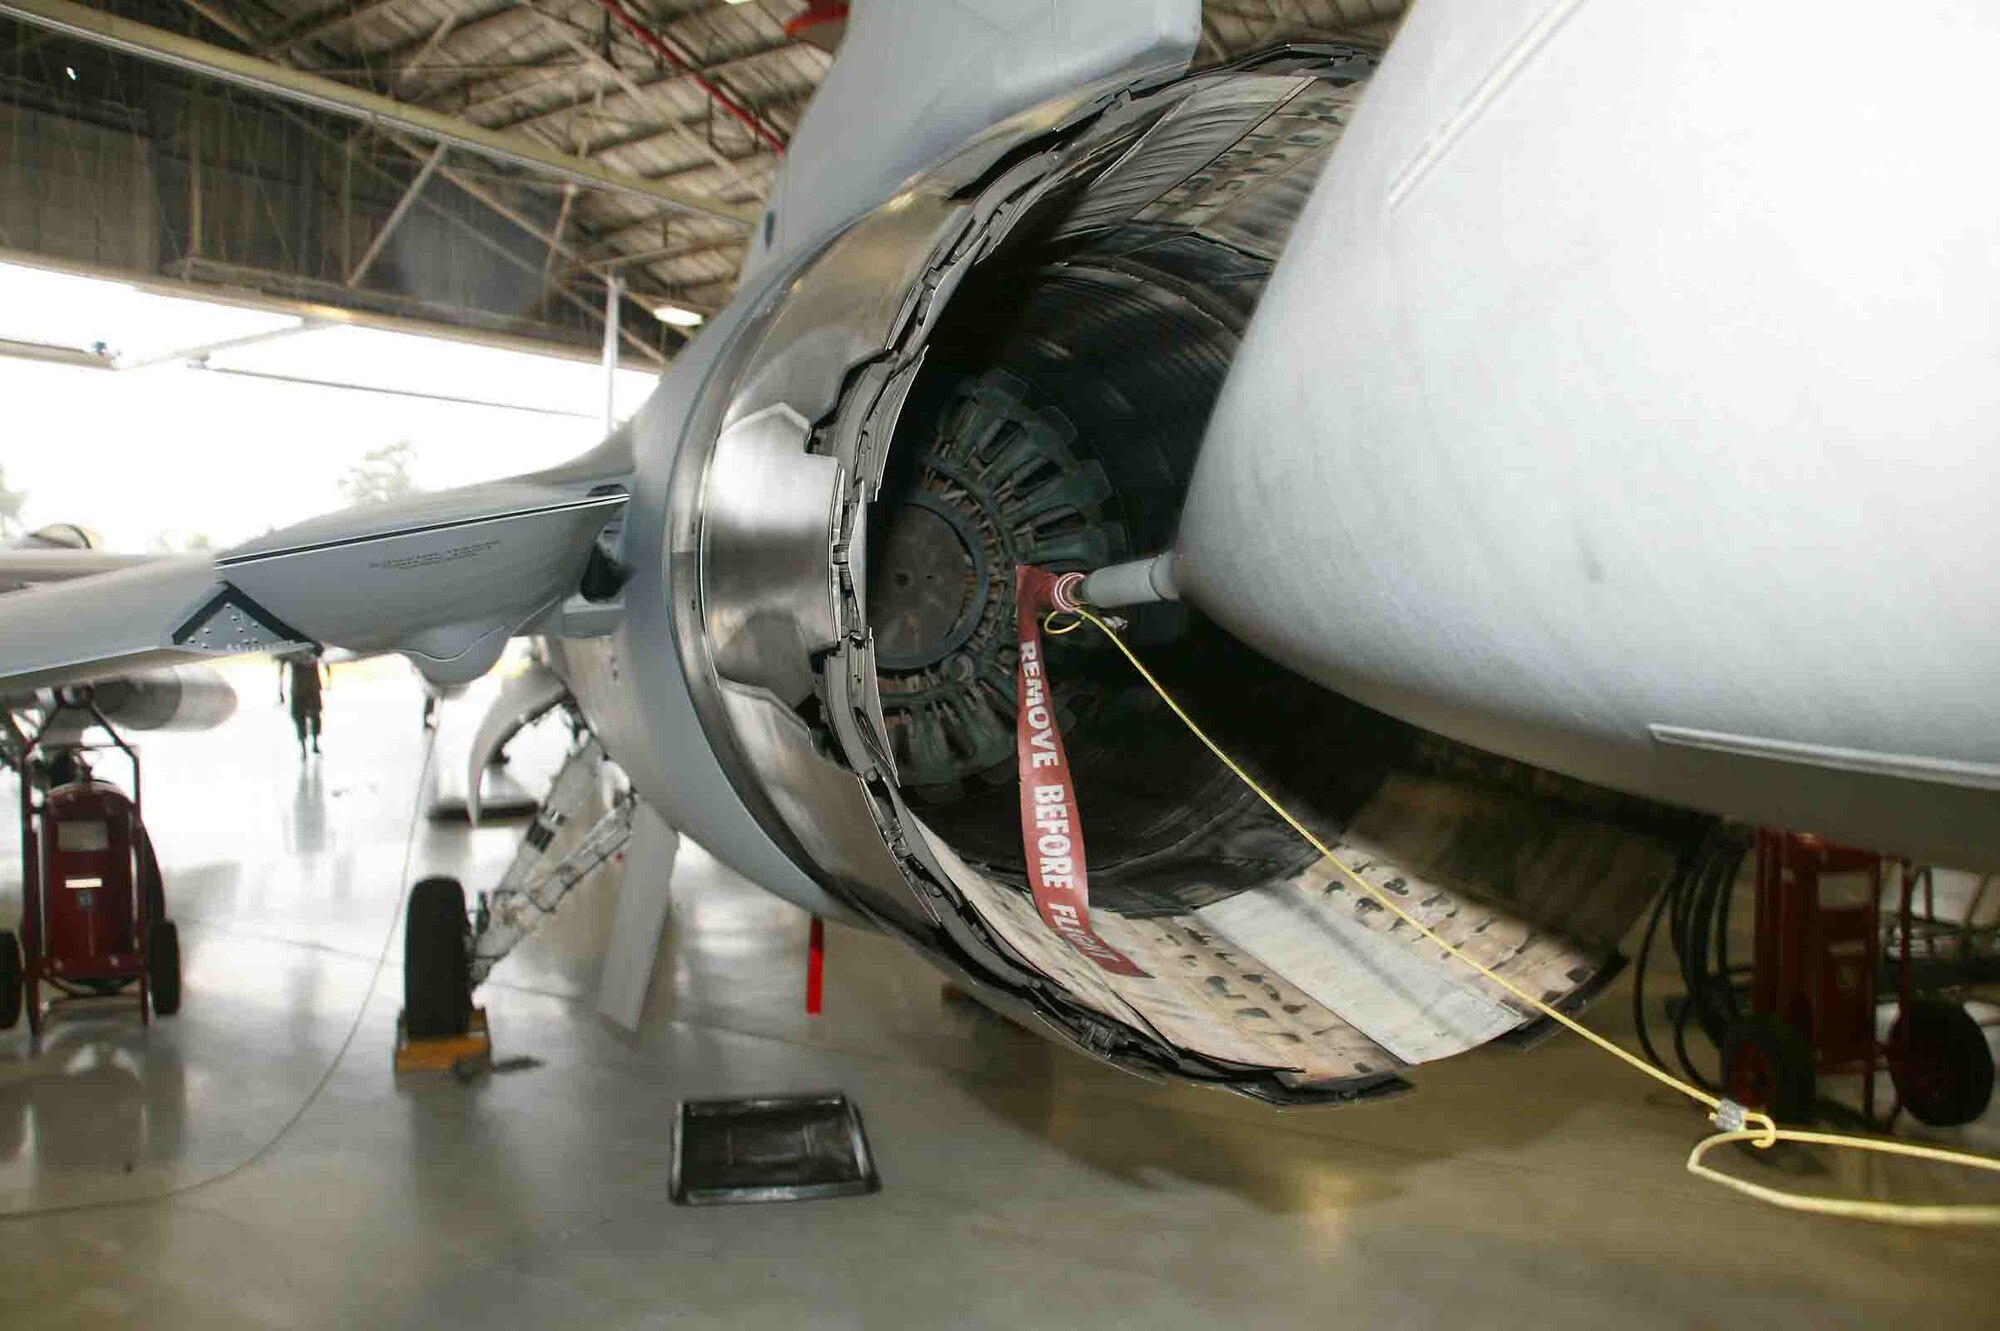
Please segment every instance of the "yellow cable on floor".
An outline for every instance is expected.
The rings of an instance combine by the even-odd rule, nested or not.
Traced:
[[[2000,1173],[2000,1159],[1887,1139],[1781,1128],[1767,1115],[1710,1094],[1603,1037],[1537,997],[1527,993],[1449,943],[1403,909],[1390,895],[1370,884],[1342,860],[1208,736],[1108,624],[1088,609],[1079,608],[1070,622],[1058,624],[1062,612],[1053,612],[1044,619],[1045,633],[1061,637],[1087,621],[1104,634],[1193,735],[1248,788],[1356,886],[1430,942],[1521,1001],[1644,1074],[1704,1105],[1720,1130],[1695,1144],[1685,1165],[1689,1173],[1776,1206],[1811,1213],[1916,1225],[2000,1224],[2000,1205],[1912,1205],[1801,1195],[1725,1174],[1703,1163],[1707,1152],[1720,1145],[1746,1140],[1763,1149],[1782,1141],[1901,1156]]]

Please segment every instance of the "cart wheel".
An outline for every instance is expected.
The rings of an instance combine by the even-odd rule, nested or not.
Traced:
[[[163,881],[158,862],[150,837],[141,823],[136,828],[138,844],[140,876],[145,898],[145,919],[149,924],[164,921],[168,918],[164,898]]]
[[[418,881],[411,893],[406,914],[405,961],[405,1030],[410,1039],[435,1039],[464,1035],[470,1027],[471,997],[468,925],[462,888],[454,878],[436,877]]]
[[[22,1007],[22,958],[16,935],[10,931],[0,931],[0,1030],[12,1029],[20,1018]]]
[[[1813,1053],[1804,1037],[1775,1013],[1759,1013],[1735,1021],[1725,1032],[1722,1048],[1724,1083],[1730,1098],[1748,1107],[1765,1111],[1782,1125],[1809,1122],[1816,1098],[1816,1071]]]
[[[163,1016],[177,1014],[181,1003],[181,970],[177,926],[171,920],[159,920],[150,929],[147,962],[153,1012]]]
[[[1982,1027],[1961,1005],[1940,998],[1918,999],[1899,1016],[1890,1038],[1892,1080],[1902,1103],[1917,1121],[1936,1127],[1961,1126],[1983,1115],[1994,1090],[1995,1064]]]

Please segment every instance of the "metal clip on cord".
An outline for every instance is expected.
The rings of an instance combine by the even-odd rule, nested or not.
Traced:
[[[1629,1066],[1707,1107],[1718,1131],[1695,1144],[1685,1164],[1689,1173],[1767,1203],[1800,1212],[1927,1226],[2000,1224],[2000,1205],[1909,1205],[1791,1193],[1719,1172],[1703,1163],[1707,1153],[1719,1144],[1747,1141],[1764,1150],[1782,1141],[1906,1157],[2000,1174],[2000,1159],[1885,1139],[1782,1128],[1767,1114],[1712,1095],[1633,1054],[1499,976],[1434,933],[1383,892],[1352,870],[1207,735],[1107,623],[1080,599],[1084,575],[1068,573],[1055,581],[1043,627],[1050,636],[1060,636],[1088,621],[1104,634],[1181,722],[1233,774],[1353,884],[1441,950],[1530,1006]]]

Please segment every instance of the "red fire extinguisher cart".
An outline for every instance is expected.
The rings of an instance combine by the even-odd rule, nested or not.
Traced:
[[[1886,861],[1882,856],[1801,834],[1762,828],[1757,835],[1755,946],[1750,1013],[1729,1026],[1722,1047],[1725,1086],[1732,1100],[1773,1113],[1782,1122],[1803,1122],[1813,1114],[1820,1074],[1857,1073],[1862,1078],[1863,1114],[1874,1125],[1887,1130],[1903,1109],[1928,1126],[1960,1126],[1984,1113],[1995,1085],[1994,1060],[1981,1027],[1960,1001],[1941,991],[1920,992],[1915,979],[1913,897],[1920,884],[1929,889],[1930,871]],[[1887,1040],[1878,1039],[1876,1010],[1886,960],[1899,1009]],[[1900,873],[1898,924],[1885,941],[1880,920],[1886,873]],[[1884,1120],[1876,1114],[1876,1069],[1886,1067],[1898,1100]]]
[[[166,914],[161,873],[141,816],[139,758],[83,693],[63,702],[38,733],[21,762],[20,823],[23,871],[23,898],[20,937],[0,933],[0,1027],[12,1026],[24,1007],[33,1032],[66,1000],[130,997],[144,1020],[177,1012],[181,998],[177,930]],[[68,709],[83,709],[109,737],[109,743],[43,745],[54,721]],[[131,796],[90,772],[87,755],[114,750],[124,755],[131,768]],[[44,987],[54,991],[44,1003]]]

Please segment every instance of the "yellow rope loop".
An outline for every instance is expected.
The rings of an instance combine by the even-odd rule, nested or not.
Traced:
[[[1690,1174],[1775,1206],[1807,1213],[1932,1227],[2000,1224],[2000,1205],[1982,1204],[1925,1205],[1877,1202],[1864,1199],[1813,1196],[1788,1192],[1723,1172],[1703,1163],[1704,1157],[1717,1146],[1746,1140],[1762,1148],[1778,1141],[1918,1159],[2000,1174],[2000,1160],[1900,1141],[1779,1128],[1773,1132],[1773,1143],[1762,1140],[1760,1133],[1749,1129],[1716,1133],[1696,1143],[1685,1164]]]
[[[1044,617],[1042,628],[1049,636],[1061,636],[1074,632],[1083,624],[1085,612],[1072,612],[1050,611]],[[1058,620],[1063,621],[1058,628]]]
[[[1779,1127],[1768,1114],[1726,1102],[1632,1053],[1500,976],[1419,922],[1389,895],[1365,880],[1261,785],[1199,726],[1110,626],[1088,608],[1080,608],[1058,628],[1058,611],[1044,616],[1044,630],[1055,637],[1070,633],[1087,621],[1101,631],[1189,731],[1248,788],[1350,882],[1444,952],[1522,1002],[1640,1072],[1702,1104],[1722,1130],[1696,1143],[1687,1161],[1688,1172],[1754,1198],[1792,1210],[1918,1225],[2000,1224],[2000,1205],[1918,1206],[1793,1194],[1719,1172],[1702,1161],[1716,1145],[1747,1140],[1763,1150],[1785,1141],[1913,1158],[2000,1173],[2000,1160],[1886,1139],[1810,1132]]]

